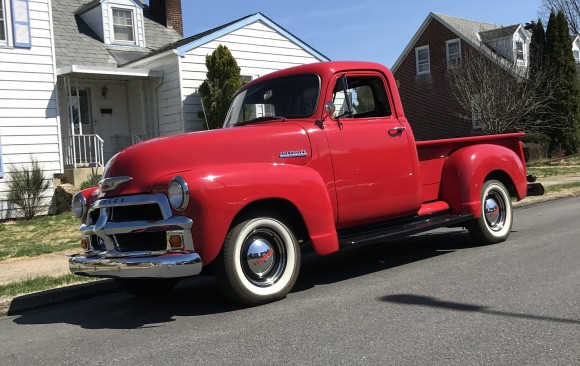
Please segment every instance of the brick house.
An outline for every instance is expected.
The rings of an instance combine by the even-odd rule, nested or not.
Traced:
[[[399,85],[399,90],[405,109],[406,116],[413,127],[416,139],[423,140],[477,135],[481,132],[475,116],[470,122],[459,117],[461,110],[450,91],[449,75],[451,67],[461,67],[462,59],[467,55],[483,55],[495,61],[499,68],[508,64],[523,68],[527,67],[529,46],[532,34],[520,24],[504,26],[454,17],[436,13],[430,13],[417,31],[392,68],[395,77]]]

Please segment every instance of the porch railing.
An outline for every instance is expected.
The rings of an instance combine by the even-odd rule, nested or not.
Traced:
[[[86,135],[76,135],[65,137],[63,145],[64,155],[63,153],[65,167],[73,168],[90,167],[104,167],[104,159],[103,148],[104,142],[102,138],[95,134],[88,134]]]

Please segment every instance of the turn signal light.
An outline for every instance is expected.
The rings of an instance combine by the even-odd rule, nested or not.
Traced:
[[[173,249],[181,249],[183,246],[182,236],[180,235],[170,235],[169,238],[169,244],[172,250]]]
[[[89,242],[87,238],[82,238],[81,241],[81,248],[85,250],[88,250],[89,246]]]

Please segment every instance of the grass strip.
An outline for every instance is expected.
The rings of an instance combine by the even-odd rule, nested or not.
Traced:
[[[38,217],[31,220],[20,220],[8,221],[0,223],[0,261],[10,258],[28,256],[32,257],[66,250],[79,248],[81,235],[78,229],[80,225],[80,221],[70,213],[66,213],[56,216],[50,216]]]
[[[45,276],[37,277],[21,281],[9,283],[4,285],[0,285],[0,298],[7,297],[11,297],[48,290],[68,285],[95,281],[98,279],[78,276],[71,274],[64,275],[55,277],[49,276]]]
[[[546,191],[547,193],[558,192],[565,190],[577,188],[580,188],[580,182],[572,182],[570,183],[558,184],[546,187]]]
[[[538,166],[534,167],[527,168],[527,173],[535,175],[540,178],[550,177],[560,175],[568,175],[573,174],[580,173],[580,166],[570,167],[546,166]]]

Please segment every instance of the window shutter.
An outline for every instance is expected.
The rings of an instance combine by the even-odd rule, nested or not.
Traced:
[[[14,47],[27,48],[31,48],[30,18],[29,13],[29,0],[11,0],[12,10],[12,20],[14,44]]]

